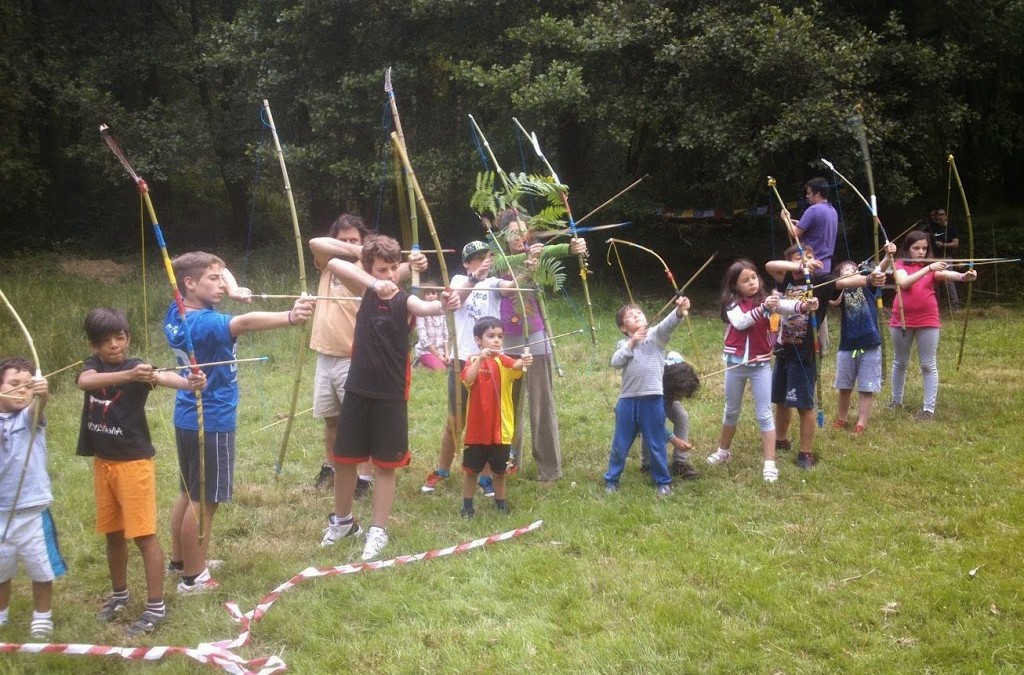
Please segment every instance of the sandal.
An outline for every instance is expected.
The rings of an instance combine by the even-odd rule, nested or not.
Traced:
[[[149,611],[145,611],[141,616],[126,629],[126,635],[129,637],[137,637],[147,635],[153,632],[157,625],[165,619],[166,615],[159,615]]]
[[[54,628],[54,624],[52,619],[32,619],[30,626],[30,636],[34,639],[47,639],[53,636]]]
[[[866,430],[865,426],[860,424],[856,424],[852,432],[852,435],[857,436],[862,436]]]
[[[849,424],[847,420],[839,419],[835,419],[831,425],[833,429],[838,430],[842,430],[847,428]]]

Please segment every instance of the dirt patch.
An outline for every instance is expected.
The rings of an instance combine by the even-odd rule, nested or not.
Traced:
[[[111,260],[90,260],[78,259],[62,261],[61,268],[65,273],[109,285],[119,283],[135,269],[130,265],[118,263]]]

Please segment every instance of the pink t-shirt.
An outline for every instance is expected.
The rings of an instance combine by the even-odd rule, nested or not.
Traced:
[[[905,317],[906,328],[939,328],[941,325],[936,294],[936,281],[934,272],[930,271],[908,289],[903,290],[895,296],[890,322],[890,327],[900,328]],[[924,266],[920,264],[895,261],[895,269],[902,269],[911,275],[917,272]],[[901,297],[903,312],[901,316]]]

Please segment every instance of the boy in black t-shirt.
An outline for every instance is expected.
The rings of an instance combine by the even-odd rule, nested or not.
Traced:
[[[202,388],[205,384],[205,374],[182,376],[172,372],[157,372],[152,365],[128,356],[130,334],[125,314],[114,308],[96,308],[87,313],[84,326],[92,351],[78,378],[78,387],[85,392],[77,454],[94,457],[94,486],[96,502],[96,530],[106,535],[107,558],[113,592],[96,615],[99,620],[110,623],[124,613],[129,601],[127,583],[128,539],[134,540],[142,556],[147,589],[147,603],[143,613],[127,630],[129,637],[149,634],[167,614],[163,598],[164,554],[156,534],[156,489],[155,454],[145,414],[145,404],[153,386],[160,385],[177,389]]]
[[[350,370],[346,382],[339,422],[340,431],[332,453],[336,471],[334,509],[329,518],[320,546],[330,546],[340,539],[357,536],[363,532],[351,514],[359,462],[372,461],[375,468],[372,526],[368,529],[362,557],[363,561],[375,559],[390,539],[385,529],[395,495],[396,469],[409,465],[407,405],[410,375],[409,347],[410,317],[439,315],[459,307],[458,293],[442,292],[442,299],[427,302],[397,287],[401,248],[395,239],[384,236],[371,236],[364,239],[360,265],[340,259],[332,259],[326,268],[351,290],[364,293],[356,319]]]

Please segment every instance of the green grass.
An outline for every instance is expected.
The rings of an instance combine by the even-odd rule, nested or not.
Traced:
[[[1022,495],[1019,339],[1024,323],[1019,309],[989,305],[974,313],[963,368],[954,370],[959,326],[942,332],[937,420],[923,425],[910,419],[922,393],[913,361],[903,411],[876,410],[868,433],[860,439],[825,428],[814,442],[824,461],[811,472],[800,472],[784,454],[778,484],[763,485],[751,402],[746,401],[730,465],[709,470],[660,501],[631,458],[618,495],[602,491],[618,378],[606,364],[617,337],[613,317],[622,292],[593,283],[601,344],[593,349],[584,334],[559,344],[565,376],[556,382],[566,479],[549,488],[537,484],[531,461],[509,487],[512,516],[498,516],[481,500],[474,521],[460,519],[458,479],[429,496],[418,489],[436,458],[444,411],[444,375],[415,371],[410,407],[411,469],[401,473],[387,555],[412,554],[545,520],[538,532],[461,555],[374,572],[310,580],[282,596],[253,631],[253,644],[239,651],[249,659],[278,653],[294,672],[728,672],[791,673],[1018,672],[1024,668]],[[309,566],[331,566],[358,559],[358,543],[318,547],[331,496],[307,491],[322,458],[319,424],[307,414],[297,420],[283,474],[273,479],[283,424],[256,432],[286,410],[293,376],[294,332],[285,330],[242,338],[239,356],[271,355],[267,364],[242,367],[236,500],[217,513],[211,556],[226,559],[217,593],[178,599],[168,581],[169,620],[141,644],[191,646],[238,634],[222,603],[236,600],[245,612],[274,587]],[[48,415],[49,456],[56,500],[53,510],[71,572],[55,584],[56,641],[121,645],[123,626],[100,626],[92,616],[109,589],[102,537],[94,532],[90,462],[74,455],[81,400],[70,375],[57,376]],[[161,270],[150,269],[148,332],[143,330],[137,276],[109,286],[64,274],[52,259],[4,263],[3,289],[22,313],[40,348],[44,370],[53,370],[88,354],[80,325],[86,309],[102,303],[127,307],[136,328],[135,353],[142,353],[144,332],[151,334],[150,359],[161,366],[172,361],[158,331],[167,296]],[[197,672],[201,667],[179,655],[143,666],[113,658],[7,655],[0,657],[0,673]],[[718,369],[722,329],[713,298],[717,279],[707,278],[696,292],[692,340],[682,325],[671,343],[704,371]],[[158,451],[162,524],[177,488],[171,422],[172,392],[159,390],[150,398],[149,417]],[[722,413],[722,379],[709,378],[689,405],[698,460],[714,449]],[[31,604],[28,580],[16,576],[9,625],[0,630],[0,641],[27,642]],[[255,291],[288,292],[293,278],[262,262],[250,264]],[[550,301],[556,333],[584,324],[563,298]],[[20,335],[5,318],[0,324],[0,353],[25,352]],[[134,550],[130,565],[133,613],[142,609],[141,561]],[[834,417],[833,360],[824,358],[827,421]],[[300,410],[308,406],[313,359],[308,359]],[[355,514],[366,521],[370,504],[359,503]]]

